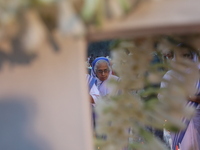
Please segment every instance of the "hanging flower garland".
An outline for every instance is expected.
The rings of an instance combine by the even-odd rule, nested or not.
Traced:
[[[63,0],[59,1],[55,0],[36,0],[32,1],[20,0],[10,0],[6,1],[0,1],[0,42],[9,42],[17,38],[22,49],[23,49],[27,52],[32,52],[40,47],[43,43],[48,42],[52,45],[54,49],[57,49],[56,43],[56,39],[60,36],[61,37],[82,37],[84,38],[87,31],[86,26],[91,25],[89,24],[99,25],[103,24],[105,21],[110,20],[121,18],[125,16],[139,1],[137,0]]]
[[[157,53],[166,48],[171,49],[174,51],[178,51],[181,49],[177,49],[176,44],[169,40],[177,37],[167,37],[161,36],[159,37],[154,37],[139,39],[135,39],[131,41],[124,41],[116,42],[115,48],[112,50],[113,62],[113,68],[117,74],[122,79],[118,82],[109,81],[112,87],[120,91],[120,95],[110,95],[103,98],[102,102],[98,105],[97,110],[99,116],[98,122],[97,133],[100,135],[105,135],[107,140],[101,139],[97,140],[97,147],[101,147],[101,149],[120,149],[127,148],[131,150],[135,150],[140,149],[145,150],[166,149],[166,146],[150,132],[149,128],[164,130],[162,129],[165,128],[171,131],[177,131],[185,127],[180,118],[184,117],[191,118],[194,113],[194,109],[189,107],[185,108],[187,100],[186,98],[189,94],[193,95],[195,90],[195,83],[199,77],[197,63],[181,59],[175,62],[171,61],[170,64],[166,64],[160,63],[152,64],[153,54],[157,52]],[[171,80],[163,80],[162,78],[167,69],[173,70],[178,76],[173,76]],[[169,86],[166,88],[160,89],[160,81],[166,82]],[[187,68],[191,68],[188,73]],[[155,47],[155,43],[157,43],[157,48]],[[185,80],[183,82],[180,78]],[[179,37],[182,40],[183,42],[183,38]]]

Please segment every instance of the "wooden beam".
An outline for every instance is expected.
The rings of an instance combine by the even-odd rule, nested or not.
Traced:
[[[142,36],[146,36],[162,34],[182,34],[195,33],[200,32],[200,1],[196,0],[172,0],[164,1],[166,0],[158,1],[149,0],[143,2],[125,18],[120,20],[111,21],[107,21],[101,28],[89,27],[88,37],[89,41],[96,41],[112,39],[125,38],[129,38]]]

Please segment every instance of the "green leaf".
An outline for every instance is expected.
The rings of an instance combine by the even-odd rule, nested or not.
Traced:
[[[96,13],[94,12],[97,10],[99,2],[101,1],[99,0],[85,0],[84,7],[83,5],[82,13],[81,13],[84,20],[88,21],[87,22],[91,20]]]
[[[130,3],[126,0],[119,0],[117,1],[121,4],[120,5],[124,11],[124,12],[128,12],[129,11],[131,7]]]

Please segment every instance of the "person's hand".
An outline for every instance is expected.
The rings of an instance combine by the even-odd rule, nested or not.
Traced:
[[[200,104],[200,96],[189,96],[189,100]]]
[[[93,97],[90,95],[89,94],[90,100],[90,102],[93,104],[95,104]]]

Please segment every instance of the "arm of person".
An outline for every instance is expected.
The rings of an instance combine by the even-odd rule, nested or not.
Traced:
[[[200,104],[200,96],[189,96],[189,100]]]

